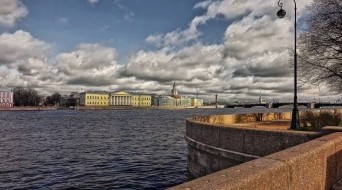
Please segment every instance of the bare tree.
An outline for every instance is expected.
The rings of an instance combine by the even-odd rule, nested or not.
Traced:
[[[299,55],[298,53],[299,62],[298,67],[300,76],[302,80],[309,81],[313,84],[324,83],[333,91],[338,92],[342,92],[342,0],[314,0],[312,4],[308,8],[308,12],[302,24],[303,30],[299,37]]]

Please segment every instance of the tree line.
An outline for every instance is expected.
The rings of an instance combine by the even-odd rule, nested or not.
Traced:
[[[13,90],[13,100],[14,106],[36,106],[41,105],[50,106],[54,106],[58,105],[61,99],[61,95],[57,92],[56,92],[45,98],[36,91],[35,89],[27,87],[15,87]]]

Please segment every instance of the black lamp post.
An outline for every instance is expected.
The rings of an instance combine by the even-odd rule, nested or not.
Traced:
[[[297,43],[296,36],[297,38],[297,33],[296,10],[297,12],[296,2],[297,1],[293,0],[295,6],[294,11],[295,9],[294,28],[294,70],[294,104],[292,114],[291,127],[289,128],[294,129],[300,127],[299,114],[297,100]],[[280,2],[280,0],[278,2],[278,7],[279,5],[280,9],[277,13],[277,17],[280,18],[284,18],[286,14],[286,12],[283,8],[282,10],[283,3]]]

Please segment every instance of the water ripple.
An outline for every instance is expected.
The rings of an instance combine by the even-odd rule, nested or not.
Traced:
[[[188,116],[216,113],[224,113],[228,110],[212,110],[194,109],[192,110],[134,110],[70,111],[12,112],[0,111],[0,118],[0,189],[62,189],[66,190],[91,189],[163,189],[187,181],[186,160],[186,144],[184,140],[185,120]]]

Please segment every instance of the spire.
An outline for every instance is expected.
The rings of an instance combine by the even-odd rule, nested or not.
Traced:
[[[178,94],[177,90],[176,89],[176,84],[174,80],[172,91],[171,89],[171,96],[177,96]]]

